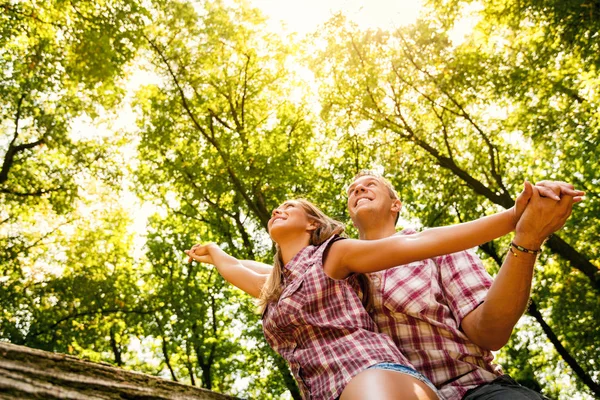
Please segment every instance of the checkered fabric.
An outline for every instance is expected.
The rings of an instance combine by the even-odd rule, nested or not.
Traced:
[[[286,359],[298,383],[304,399],[336,399],[342,392],[347,383],[357,374],[372,365],[382,362],[389,362],[412,366],[400,352],[389,337],[378,332],[374,322],[365,310],[353,287],[356,283],[352,276],[344,280],[335,280],[328,277],[323,270],[323,253],[329,245],[340,238],[334,236],[320,246],[309,246],[300,251],[284,268],[284,289],[278,302],[268,305],[263,316],[263,330],[268,343]]]
[[[500,367],[492,363],[493,354],[472,343],[459,327],[463,318],[483,301],[492,281],[476,254],[470,251],[463,251],[370,274],[374,285],[374,310],[373,317],[380,331],[390,336],[416,369],[432,381],[446,399],[461,399],[467,390],[493,380],[502,374]],[[413,234],[415,230],[404,230],[399,234]]]

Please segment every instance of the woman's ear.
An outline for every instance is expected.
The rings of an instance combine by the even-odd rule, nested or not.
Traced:
[[[402,204],[400,200],[399,199],[395,199],[397,200],[394,200],[391,207],[391,211],[396,212],[400,212],[402,208]]]
[[[315,221],[309,221],[307,225],[306,231],[312,231],[316,230],[319,226],[319,224]]]

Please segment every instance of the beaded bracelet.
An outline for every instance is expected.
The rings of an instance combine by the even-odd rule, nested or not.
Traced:
[[[526,253],[534,255],[541,253],[541,249],[535,250],[531,250],[518,245],[511,241],[511,243],[509,249],[512,254],[516,257],[517,255],[513,249],[513,247],[518,250],[524,253]]]

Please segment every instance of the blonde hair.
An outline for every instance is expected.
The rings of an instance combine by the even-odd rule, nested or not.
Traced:
[[[318,246],[335,234],[342,234],[345,228],[344,224],[328,216],[312,203],[304,199],[297,199],[293,201],[298,203],[306,213],[309,219],[316,223],[317,227],[310,234],[309,245]],[[283,270],[284,266],[279,245],[275,243],[276,251],[274,257],[274,266],[262,289],[258,303],[259,310],[262,314],[268,303],[275,302],[279,300],[283,287]],[[365,307],[370,306],[371,302],[370,297],[370,287],[367,276],[363,274],[358,274],[364,277],[359,279],[364,298],[368,298]]]

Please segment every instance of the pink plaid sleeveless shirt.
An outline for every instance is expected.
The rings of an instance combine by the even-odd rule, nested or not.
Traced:
[[[336,399],[350,380],[361,371],[377,363],[389,362],[412,366],[387,335],[379,333],[375,324],[364,308],[353,287],[356,279],[352,276],[343,280],[334,280],[323,272],[323,254],[330,244],[341,238],[334,236],[319,246],[306,246],[284,268],[284,287],[279,301],[268,305],[263,316],[263,330],[268,343],[287,361],[302,393],[303,399]]]

